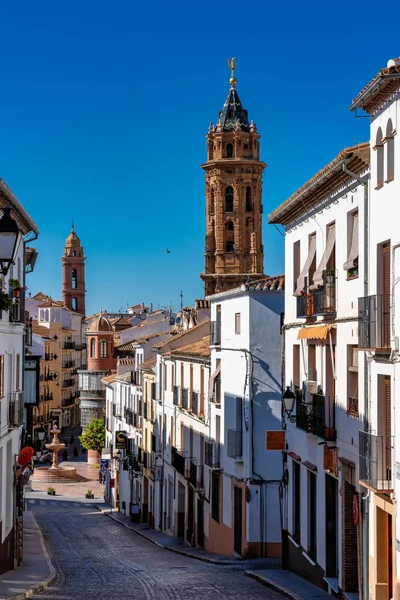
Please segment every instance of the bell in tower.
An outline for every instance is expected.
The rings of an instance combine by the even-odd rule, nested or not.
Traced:
[[[74,223],[72,223],[71,232],[67,238],[62,259],[63,278],[62,291],[64,305],[68,308],[84,316],[85,316],[85,262],[84,251],[79,238],[75,232]]]
[[[205,284],[205,296],[239,286],[246,281],[263,278],[262,211],[262,174],[266,164],[259,159],[259,142],[260,136],[253,121],[249,122],[247,111],[243,107],[236,89],[237,82],[235,78],[236,59],[228,60],[228,65],[231,70],[230,89],[216,125],[210,124],[207,139],[208,154],[206,163],[202,165],[206,178],[206,231],[205,270],[201,277]]]

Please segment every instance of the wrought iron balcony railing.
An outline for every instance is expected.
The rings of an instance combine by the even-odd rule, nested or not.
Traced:
[[[205,441],[205,455],[204,459],[205,465],[211,468],[218,468],[220,465],[220,444],[219,444],[212,440]]]
[[[359,483],[365,487],[372,490],[377,493],[391,493],[394,489],[393,461],[394,459],[394,437],[387,435],[377,435],[364,431],[359,431]]]
[[[212,321],[210,324],[210,345],[214,346],[216,345],[220,345],[221,343],[221,322],[219,321]]]
[[[181,450],[173,446],[171,448],[171,466],[179,473],[183,476],[184,476],[185,470],[185,460],[184,451]]]
[[[189,399],[189,392],[188,388],[181,388],[181,405],[183,409],[188,410],[189,406],[188,397]]]
[[[359,298],[358,303],[359,327],[359,341],[358,345],[360,349],[390,349],[390,294],[380,294],[370,296]]]
[[[232,458],[236,460],[242,457],[242,444],[243,434],[242,430],[228,429],[227,434],[228,434],[228,438],[227,453],[228,457]]]
[[[308,403],[303,403],[301,390],[296,390],[296,426],[301,429],[328,441],[333,441],[336,439],[335,416],[335,402],[334,398],[327,398],[322,394],[312,394],[312,402]]]
[[[297,297],[297,317],[302,318],[321,315],[327,315],[336,313],[336,270],[325,270],[323,273],[323,285],[317,289],[311,290],[309,285],[308,278],[305,278],[305,286],[301,296]]]

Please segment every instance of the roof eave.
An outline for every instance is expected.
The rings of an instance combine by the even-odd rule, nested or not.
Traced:
[[[350,111],[355,111],[358,107],[364,110],[364,104],[365,100],[375,92],[380,87],[381,83],[387,80],[400,79],[400,73],[392,73],[394,74],[380,75],[376,79],[372,80],[365,90],[361,94],[355,98],[349,108]]]
[[[37,237],[39,234],[38,226],[36,224],[23,207],[9,187],[4,180],[0,177],[0,189],[5,195],[12,207],[19,215],[25,223],[27,230],[24,235],[27,235],[31,230]]]

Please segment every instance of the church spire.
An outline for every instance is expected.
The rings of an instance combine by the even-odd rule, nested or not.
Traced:
[[[62,260],[63,277],[62,292],[64,305],[75,312],[85,315],[85,262],[84,251],[80,240],[75,231],[74,225],[74,221],[72,221],[71,231],[66,240]]]
[[[230,84],[230,88],[229,93],[222,110],[219,114],[219,119],[214,131],[241,131],[250,132],[250,126],[247,111],[243,107],[236,89],[237,81],[235,77],[236,63],[236,59],[234,58],[228,60],[228,65],[231,71]]]

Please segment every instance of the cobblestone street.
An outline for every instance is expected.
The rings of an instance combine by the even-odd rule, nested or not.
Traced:
[[[47,548],[57,572],[57,579],[53,585],[32,598],[52,600],[160,600],[213,599],[224,600],[235,599],[254,600],[259,599],[282,600],[283,596],[244,576],[243,570],[235,566],[218,566],[208,564],[169,552],[156,546],[101,514],[93,507],[84,503],[41,500],[27,506],[33,513],[43,532]]]

